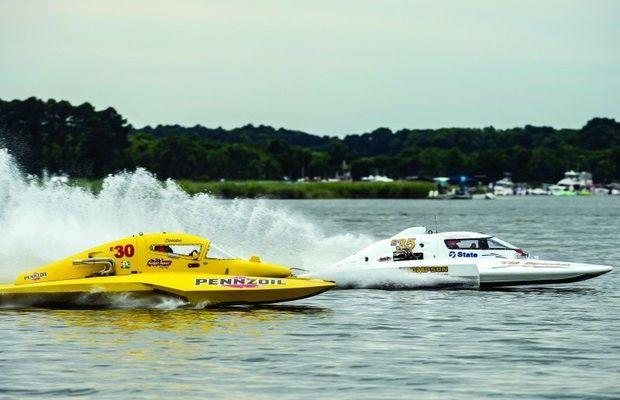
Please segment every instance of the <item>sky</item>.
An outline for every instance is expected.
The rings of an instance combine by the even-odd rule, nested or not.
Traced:
[[[86,101],[101,109],[112,106],[135,126],[173,124],[231,128],[253,123],[339,136],[370,131],[378,127],[400,128],[479,127],[492,126],[503,128],[530,124],[578,129],[594,116],[620,119],[620,1],[614,0],[491,0],[367,1],[363,0],[219,1],[124,1],[0,0],[0,99],[7,100],[31,97],[62,99],[78,104]]]

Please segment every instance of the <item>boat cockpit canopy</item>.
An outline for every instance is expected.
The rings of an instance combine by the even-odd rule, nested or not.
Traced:
[[[150,250],[154,252],[158,252],[165,253],[169,255],[173,255],[180,256],[196,258],[198,257],[202,249],[202,245],[198,244],[154,244],[150,246]]]
[[[189,257],[197,259],[201,253],[202,249],[202,244],[154,244],[150,246],[150,251],[164,253],[170,256],[174,256]],[[216,259],[235,259],[239,258],[229,252],[210,242],[205,258]]]
[[[238,257],[218,246],[212,243],[211,244],[207,253],[206,258],[215,259],[236,259],[240,257]]]
[[[514,250],[516,247],[499,239],[492,237],[485,237],[481,238],[474,238],[452,239],[445,239],[444,242],[447,248],[453,250],[465,250],[469,249],[488,250]]]

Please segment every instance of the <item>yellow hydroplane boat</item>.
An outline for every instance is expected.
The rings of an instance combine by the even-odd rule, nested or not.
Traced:
[[[213,245],[207,239],[187,234],[165,233],[141,234],[102,245],[23,273],[17,279],[14,284],[0,285],[0,304],[25,301],[29,304],[53,304],[71,301],[85,295],[98,293],[165,294],[175,296],[193,305],[219,305],[272,303],[300,299],[321,293],[334,287],[334,282],[293,276],[290,268],[263,262],[256,255],[247,260],[237,259]]]

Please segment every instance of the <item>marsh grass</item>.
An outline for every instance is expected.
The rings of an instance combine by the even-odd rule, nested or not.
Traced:
[[[177,184],[189,194],[208,193],[218,197],[229,199],[238,198],[302,199],[415,199],[426,198],[433,186],[431,182],[417,181],[371,182],[310,182],[298,183],[278,181],[235,181],[211,182],[188,180],[178,180]],[[72,179],[71,185],[82,187],[95,193],[100,192],[103,180]]]
[[[419,181],[371,182],[311,182],[297,183],[273,181],[237,181],[215,182],[201,182],[186,180],[179,180],[180,186],[189,193],[207,193],[224,198],[261,198],[284,199],[376,199],[383,198],[387,199],[426,198],[429,192],[433,187],[432,183]]]

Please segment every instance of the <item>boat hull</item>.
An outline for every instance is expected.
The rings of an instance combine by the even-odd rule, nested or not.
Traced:
[[[612,266],[525,259],[521,260],[512,259],[490,258],[466,263],[451,260],[411,261],[388,265],[380,263],[368,263],[336,267],[305,275],[310,277],[334,280],[339,287],[346,288],[364,287],[369,288],[439,288],[443,287],[458,288],[486,288],[523,285],[547,285],[577,282],[593,278],[611,271]]]
[[[531,285],[545,285],[577,282],[593,278],[609,272],[613,269],[612,266],[577,263],[575,263],[529,259],[519,260],[506,260],[496,259],[494,260],[486,260],[478,265],[480,277],[480,284],[481,288],[504,286]]]
[[[319,294],[334,287],[334,283],[328,281],[295,277],[283,278],[276,278],[178,273],[170,274],[139,274],[124,276],[97,277],[16,285],[0,285],[0,305],[18,304],[41,305],[69,303],[88,298],[93,299],[110,294],[127,294],[138,297],[162,294],[179,298],[191,305],[205,305],[263,304],[297,300]]]

